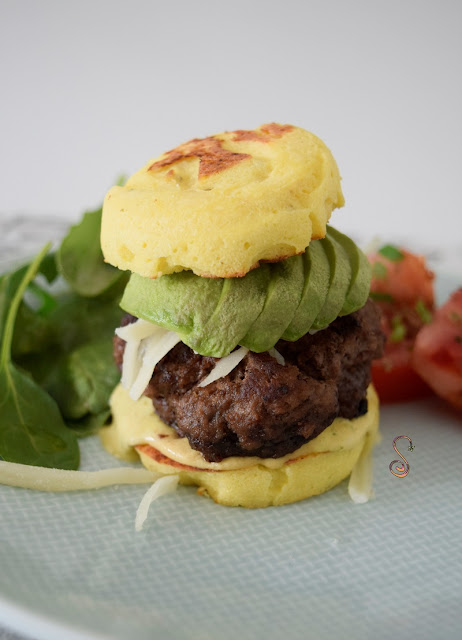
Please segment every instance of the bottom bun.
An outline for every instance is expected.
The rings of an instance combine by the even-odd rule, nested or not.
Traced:
[[[101,435],[105,447],[113,454],[126,459],[133,459],[135,451],[147,469],[166,475],[178,473],[180,484],[199,486],[198,492],[223,505],[253,508],[282,505],[302,500],[328,491],[349,476],[362,454],[368,454],[377,438],[379,415],[378,397],[371,385],[368,390],[368,413],[352,420],[338,418],[317,437],[290,454],[278,459],[262,459],[254,457],[228,458],[219,463],[208,463],[200,453],[191,449],[186,438],[180,438],[173,429],[162,422],[154,412],[151,401],[144,397],[135,403],[120,385],[115,391],[111,399],[113,423],[102,430]]]

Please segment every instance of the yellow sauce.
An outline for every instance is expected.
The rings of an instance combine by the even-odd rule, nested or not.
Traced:
[[[152,401],[144,396],[137,401],[133,401],[125,389],[120,385],[115,389],[111,398],[111,405],[114,417],[111,425],[102,429],[100,433],[103,444],[110,453],[122,459],[136,460],[138,457],[134,449],[136,445],[147,444],[152,446],[165,456],[183,465],[194,467],[199,469],[220,471],[240,469],[258,465],[273,469],[281,468],[286,462],[311,454],[331,451],[348,450],[354,448],[368,432],[377,429],[376,421],[370,418],[371,414],[376,414],[378,410],[378,398],[371,385],[368,390],[369,410],[367,414],[353,420],[338,418],[318,436],[295,451],[281,458],[235,457],[227,458],[218,463],[206,462],[201,453],[192,449],[187,439],[179,437],[176,431],[164,423],[154,411]]]

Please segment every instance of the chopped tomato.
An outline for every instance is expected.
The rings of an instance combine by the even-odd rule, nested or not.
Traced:
[[[389,245],[385,245],[376,253],[369,256],[372,267],[372,275],[371,290],[377,300],[394,304],[413,306],[420,300],[427,308],[432,308],[434,304],[434,293],[433,286],[434,274],[426,266],[424,257],[412,253],[407,250]]]
[[[372,376],[372,381],[379,395],[381,401],[385,403],[398,402],[414,399],[426,396],[432,393],[431,389],[427,385],[411,366],[411,358],[412,344],[407,341],[393,345],[387,344],[385,354],[381,359],[373,361],[371,370]]]
[[[415,370],[428,384],[435,392],[456,407],[462,410],[462,287],[452,294],[448,301],[440,308],[436,312],[432,323],[422,328],[417,337],[412,355],[412,364]]]
[[[426,395],[432,392],[410,364],[416,336],[422,327],[431,320],[434,303],[433,280],[435,275],[426,267],[425,259],[406,250],[385,244],[377,253],[369,256],[372,267],[371,296],[382,309],[382,328],[387,338],[384,355],[381,359],[374,361],[372,367],[372,379],[382,402],[392,402],[408,400]]]

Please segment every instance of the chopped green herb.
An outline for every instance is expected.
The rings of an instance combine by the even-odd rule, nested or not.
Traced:
[[[432,319],[432,314],[430,310],[429,310],[421,299],[419,299],[416,304],[415,308],[420,318],[423,323],[427,324],[431,323]]]
[[[401,260],[404,258],[404,254],[396,247],[392,245],[388,244],[380,248],[378,252],[383,256],[392,262],[396,262]]]
[[[461,315],[458,313],[454,311],[451,311],[449,315],[449,319],[456,324],[461,323],[462,319]]]
[[[394,301],[393,297],[389,294],[380,292],[370,292],[370,298],[376,301],[379,301],[393,303]]]
[[[388,271],[386,266],[379,262],[375,262],[372,267],[372,277],[378,279],[385,279],[387,276]]]
[[[124,186],[128,178],[128,176],[124,174],[121,174],[117,179],[115,183],[116,186]]]
[[[402,317],[399,313],[392,318],[392,331],[390,335],[390,340],[393,342],[401,342],[405,338],[406,334],[406,328],[402,320]]]

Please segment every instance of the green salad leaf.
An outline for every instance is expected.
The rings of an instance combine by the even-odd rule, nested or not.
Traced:
[[[88,342],[80,345],[68,353],[63,353],[44,381],[44,387],[56,401],[64,417],[71,420],[88,419],[87,415],[97,415],[107,410],[107,402],[109,396],[119,380],[120,374],[112,359],[112,342],[102,339],[95,342]]]
[[[84,213],[83,218],[80,223],[72,227],[64,239],[57,253],[57,264],[60,272],[74,291],[82,296],[91,297],[100,295],[108,290],[124,277],[124,273],[111,265],[105,264],[100,245],[100,240],[102,209]]]
[[[79,420],[66,420],[66,424],[71,428],[77,437],[82,438],[97,433],[101,427],[108,423],[111,417],[111,410],[107,408],[97,414],[88,414],[83,418]]]
[[[123,313],[119,304],[128,276],[104,262],[100,246],[101,209],[84,214],[81,222],[72,227],[55,253],[44,250],[31,262],[0,278],[0,459],[27,464],[74,469],[80,464],[77,438],[94,433],[110,419],[109,397],[121,377],[112,357],[113,330],[119,325]]]
[[[28,286],[35,276],[49,248],[47,245],[38,255],[28,267],[23,267],[9,275],[3,276],[0,282],[0,336],[1,340],[0,361],[0,455],[4,460],[34,465],[67,469],[77,469],[79,462],[79,451],[75,435],[66,427],[56,403],[32,378],[27,372],[23,372],[12,362],[11,353],[15,322],[19,307]]]
[[[72,421],[72,427],[79,427],[76,421],[89,422],[91,417],[107,411],[109,397],[121,374],[113,362],[112,349],[114,330],[120,324],[122,312],[119,306],[119,298],[83,298],[72,292],[64,292],[55,297],[56,304],[45,319],[40,319],[36,314],[34,322],[16,327],[20,331],[16,341],[16,358],[21,367],[30,372],[33,377],[56,401],[66,422]],[[28,313],[34,318],[33,314],[29,309]]]
[[[56,299],[35,282],[33,280],[28,286],[25,293],[30,302],[31,297],[35,300],[35,304],[31,306],[22,301],[19,306],[16,318],[12,346],[12,355],[14,359],[24,354],[39,353],[52,341],[52,329],[50,325],[49,316],[52,311],[57,307]]]

